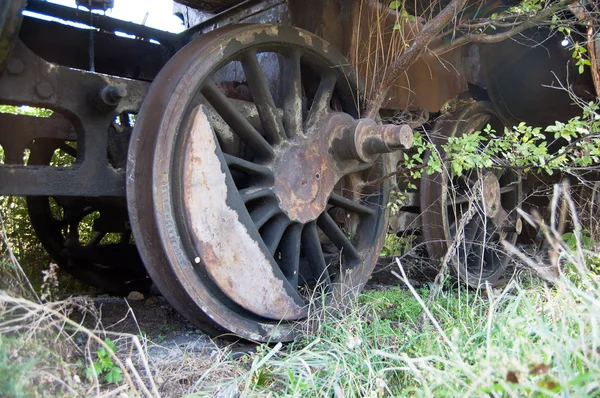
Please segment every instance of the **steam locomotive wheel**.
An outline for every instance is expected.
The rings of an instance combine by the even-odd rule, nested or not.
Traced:
[[[367,281],[383,244],[387,199],[385,185],[370,186],[367,182],[384,174],[384,155],[366,162],[356,160],[357,155],[343,138],[346,131],[359,131],[366,119],[357,120],[355,80],[343,56],[316,36],[289,26],[267,25],[235,25],[213,31],[193,41],[172,58],[153,83],[138,115],[130,145],[127,175],[127,196],[134,237],[151,277],[165,297],[182,314],[208,332],[229,332],[256,341],[290,341],[300,332],[298,326],[307,317],[309,299],[324,291],[323,302],[336,302],[360,290]],[[224,84],[221,77],[232,71],[243,72],[242,83]],[[234,95],[247,101],[235,100],[226,86],[246,89]],[[276,59],[274,74],[262,65]]]
[[[451,246],[461,222],[464,224],[464,242],[458,245],[452,261],[453,268],[459,280],[475,288],[486,283],[493,285],[498,283],[509,259],[500,242],[504,240],[514,244],[521,229],[521,221],[515,211],[522,201],[522,186],[519,176],[510,170],[497,168],[469,171],[458,177],[452,177],[448,166],[443,172],[422,176],[420,190],[421,194],[422,232],[429,256],[437,260],[442,260]],[[502,134],[504,127],[491,104],[482,102],[477,102],[442,117],[435,124],[431,140],[443,155],[442,145],[448,142],[449,137],[456,137],[482,130],[489,124],[496,134]],[[469,199],[474,200],[469,211]]]
[[[121,198],[110,199],[34,196],[26,197],[29,216],[36,234],[43,246],[52,258],[61,268],[83,283],[111,293],[124,294],[134,290],[145,291],[149,289],[151,281],[148,277],[134,243],[130,242],[131,230],[128,226],[126,205]],[[38,140],[32,145],[29,165],[49,165],[56,148],[75,158],[77,150],[62,140]],[[85,237],[80,234],[82,224],[92,225],[95,230],[89,231],[89,237]],[[94,222],[87,219],[97,216]]]

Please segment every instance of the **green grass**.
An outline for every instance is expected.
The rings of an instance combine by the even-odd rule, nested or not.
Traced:
[[[428,396],[442,397],[473,396],[600,396],[600,291],[596,275],[586,275],[595,288],[584,290],[564,276],[553,288],[538,280],[525,290],[518,281],[512,282],[505,290],[467,291],[463,288],[450,290],[437,297],[430,308],[433,318],[420,329],[415,325],[422,308],[410,291],[400,288],[379,292],[366,292],[344,317],[328,317],[320,326],[317,333],[287,346],[261,346],[257,353],[237,362],[242,370],[236,375],[215,385],[201,384],[197,387],[200,395],[217,390],[238,390],[245,396],[262,396],[270,392],[283,396]]]

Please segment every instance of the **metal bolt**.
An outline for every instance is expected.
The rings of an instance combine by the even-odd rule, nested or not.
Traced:
[[[100,97],[103,102],[107,105],[112,106],[117,106],[122,99],[127,96],[127,91],[125,87],[109,85],[104,87],[100,92]]]
[[[52,96],[53,92],[53,88],[50,84],[46,82],[41,82],[43,83],[39,83],[36,87],[37,94],[42,98],[46,99]]]
[[[24,65],[22,61],[20,59],[16,58],[13,58],[9,59],[6,66],[7,70],[10,74],[17,75],[21,73],[24,69]]]

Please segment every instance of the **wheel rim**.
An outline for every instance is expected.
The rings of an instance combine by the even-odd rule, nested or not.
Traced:
[[[383,157],[372,163],[360,162],[342,153],[333,165],[333,141],[342,136],[320,134],[325,130],[338,132],[353,126],[356,110],[353,87],[347,85],[353,79],[342,56],[318,37],[291,27],[271,25],[230,26],[204,36],[184,48],[165,68],[153,84],[138,115],[129,152],[127,176],[127,198],[135,238],[150,275],[166,298],[189,319],[210,332],[226,330],[246,338],[259,341],[284,341],[293,339],[297,331],[296,324],[307,316],[306,294],[318,284],[334,298],[340,299],[349,291],[357,292],[366,282],[380,251],[386,219],[387,192],[384,186],[371,187],[364,183],[385,173]],[[255,129],[252,115],[244,115],[234,107],[247,107],[250,102],[235,103],[215,83],[215,75],[239,59],[253,100],[253,114],[260,124]],[[281,97],[276,100],[258,61],[266,52],[277,53],[280,64]],[[304,77],[316,72],[321,78],[310,102],[301,92],[310,92]],[[230,130],[241,140],[243,149],[235,152]],[[328,255],[327,244],[337,248],[335,255]],[[346,228],[340,227],[339,208],[343,214]],[[331,258],[341,258],[341,265],[332,263]],[[346,113],[333,112],[332,106]]]
[[[518,174],[505,169],[484,169],[479,172],[473,170],[458,177],[450,177],[448,171],[426,175],[421,179],[421,204],[423,236],[429,256],[440,262],[445,256],[456,236],[457,225],[464,223],[464,243],[457,245],[452,261],[453,270],[460,280],[475,288],[486,283],[494,285],[500,282],[501,276],[510,258],[505,254],[501,242],[505,240],[510,243],[515,243],[521,228],[521,222],[516,211],[522,200],[522,186]],[[450,137],[482,131],[488,123],[497,134],[502,134],[504,127],[491,104],[477,102],[442,117],[435,123],[432,141],[442,154],[442,147]],[[469,216],[469,198],[475,197],[473,192],[478,192]]]
[[[35,232],[42,245],[55,262],[64,270],[83,283],[116,294],[126,294],[133,290],[145,292],[150,288],[150,280],[147,276],[142,261],[134,244],[130,242],[131,230],[128,226],[126,205],[121,198],[107,199],[71,197],[26,196],[28,213]],[[54,152],[58,149],[75,158],[77,153],[75,148],[60,140],[36,140],[32,147],[28,165],[49,165]],[[93,215],[98,215],[94,221],[86,220],[87,225],[92,221],[94,230],[88,238],[79,235],[80,224]],[[119,231],[117,238],[114,231]]]

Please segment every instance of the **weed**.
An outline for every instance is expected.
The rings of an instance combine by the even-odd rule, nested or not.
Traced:
[[[388,233],[385,238],[383,248],[380,257],[386,257],[396,255],[402,255],[407,253],[413,248],[414,244],[415,236],[411,235],[404,236],[400,236],[393,234]]]
[[[123,378],[123,374],[120,368],[114,363],[109,351],[114,354],[116,350],[114,343],[107,337],[104,342],[105,342],[109,349],[103,347],[97,348],[97,360],[92,363],[93,364],[86,369],[86,378],[90,380],[94,380],[94,376],[98,376],[102,375],[107,383],[112,384],[121,382]]]

